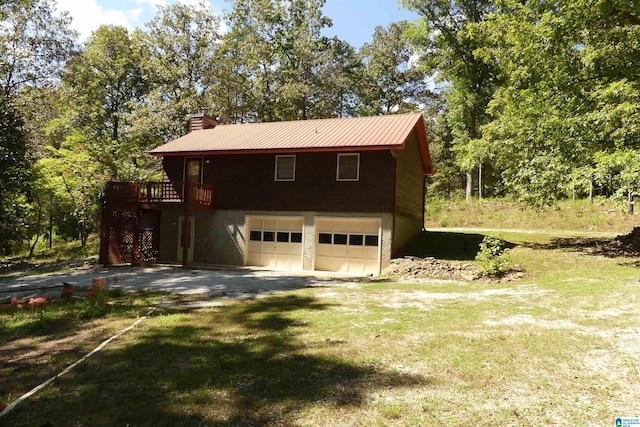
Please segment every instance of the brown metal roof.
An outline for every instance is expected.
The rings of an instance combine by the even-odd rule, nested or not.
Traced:
[[[152,150],[151,154],[158,156],[218,154],[228,154],[254,152],[310,151],[345,151],[352,150],[401,149],[407,139],[416,128],[426,173],[430,173],[431,167],[423,121],[421,113],[375,116],[352,118],[337,118],[244,124],[220,125],[212,129],[196,130]]]

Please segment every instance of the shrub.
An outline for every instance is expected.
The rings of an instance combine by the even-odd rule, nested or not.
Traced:
[[[110,307],[107,303],[108,296],[106,291],[102,288],[96,289],[90,288],[85,295],[85,298],[77,303],[75,307],[77,318],[86,319],[100,318],[109,312]]]
[[[491,276],[501,276],[510,270],[510,264],[509,249],[505,247],[505,242],[501,239],[489,236],[485,236],[479,247],[480,247],[475,259],[480,265],[480,270],[485,274]]]

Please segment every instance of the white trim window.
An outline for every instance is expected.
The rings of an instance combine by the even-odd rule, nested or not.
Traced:
[[[348,154],[337,154],[337,164],[336,181],[359,181],[359,177],[360,153],[350,153]]]
[[[295,181],[295,175],[296,155],[277,155],[275,158],[275,181]]]

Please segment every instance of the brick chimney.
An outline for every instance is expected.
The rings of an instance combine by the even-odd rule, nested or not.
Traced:
[[[189,123],[189,132],[193,131],[207,129],[211,129],[220,124],[220,122],[215,119],[208,116],[206,110],[204,110],[200,113],[191,115]]]

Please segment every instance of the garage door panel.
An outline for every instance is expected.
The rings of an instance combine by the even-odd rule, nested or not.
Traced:
[[[332,249],[331,245],[318,244],[317,247],[316,251],[317,255],[318,258],[323,257],[330,257],[332,253]]]
[[[366,247],[361,248],[362,257],[367,260],[376,259],[377,259],[379,251],[378,247],[364,246]]]
[[[275,253],[278,255],[283,255],[288,256],[290,252],[289,249],[288,244],[277,244],[275,248]]]
[[[379,273],[379,237],[381,220],[377,219],[339,219],[317,218],[316,223],[315,268],[319,270],[340,271],[354,273]]]
[[[364,257],[364,252],[362,247],[350,246],[349,247],[347,255],[350,258],[356,258],[360,259]]]
[[[346,247],[347,246],[338,245],[334,245],[331,254],[331,256],[336,257],[347,257],[348,251]]]
[[[270,218],[263,218],[262,221],[262,228],[265,229],[275,230],[277,227],[277,220]]]
[[[363,229],[362,231],[369,234],[378,235],[379,229],[380,228],[379,223],[371,222],[367,222],[363,223]]]
[[[364,264],[364,270],[366,271],[377,272],[378,270],[378,262],[376,261],[366,261]]]
[[[276,248],[275,244],[271,243],[264,243],[262,246],[262,253],[265,254],[275,254],[276,252]]]
[[[348,272],[351,273],[360,273],[364,271],[365,271],[365,262],[351,261],[347,263],[346,267]]]
[[[250,239],[248,247],[247,264],[274,268],[297,269],[302,269],[302,246],[301,239],[303,224],[303,220],[298,218],[287,218],[249,217],[247,221]]]
[[[248,256],[247,263],[250,265],[261,265],[262,261],[262,257],[260,253],[249,253]]]
[[[277,261],[275,255],[271,254],[263,254],[262,259],[262,263],[260,264],[266,267],[275,267],[277,263]]]

